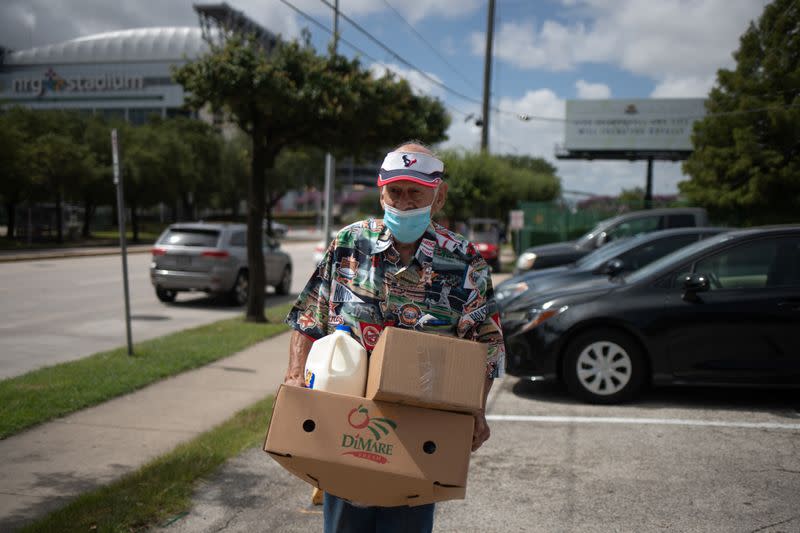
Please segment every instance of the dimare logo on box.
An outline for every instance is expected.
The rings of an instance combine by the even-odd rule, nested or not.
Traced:
[[[348,424],[357,431],[354,435],[352,432],[343,434],[341,447],[346,449],[341,455],[348,455],[382,464],[386,464],[393,452],[394,445],[381,440],[397,429],[397,423],[390,419],[381,417],[370,417],[368,410],[362,404],[348,412],[347,418]]]

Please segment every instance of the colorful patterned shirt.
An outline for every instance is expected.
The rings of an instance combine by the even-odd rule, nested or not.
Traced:
[[[298,331],[316,340],[334,331],[336,325],[347,324],[369,353],[373,349],[383,328],[388,326],[401,327],[455,336],[488,344],[487,376],[493,378],[501,376],[505,351],[497,306],[494,299],[489,267],[472,244],[462,237],[435,223],[429,225],[410,264],[403,266],[390,232],[381,219],[370,219],[347,226],[339,232],[286,318],[286,323]]]

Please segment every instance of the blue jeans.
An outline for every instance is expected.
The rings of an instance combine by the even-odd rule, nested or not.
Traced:
[[[432,532],[435,504],[430,504],[412,507],[405,506],[395,507],[357,507],[340,498],[325,493],[323,513],[324,519],[324,533],[428,533]]]

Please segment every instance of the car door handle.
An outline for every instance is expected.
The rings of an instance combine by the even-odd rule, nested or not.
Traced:
[[[782,301],[777,304],[780,309],[785,310],[796,311],[800,311],[800,300],[791,300],[787,301]]]

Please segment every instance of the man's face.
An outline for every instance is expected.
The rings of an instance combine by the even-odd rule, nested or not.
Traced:
[[[438,187],[438,195],[437,188],[424,186],[411,181],[404,180],[391,183],[381,188],[380,195],[381,206],[388,205],[402,211],[411,210],[425,207],[432,206],[432,213],[438,212],[444,204],[447,187],[445,183],[441,183]]]

